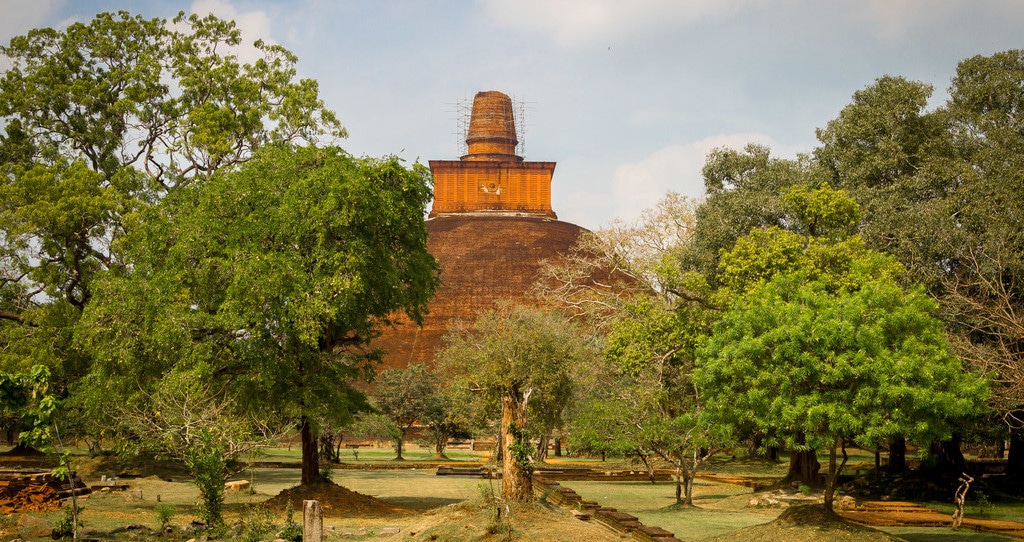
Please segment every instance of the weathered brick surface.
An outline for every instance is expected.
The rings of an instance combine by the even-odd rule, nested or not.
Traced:
[[[373,345],[386,351],[385,365],[403,367],[411,363],[423,363],[431,365],[452,322],[459,319],[471,322],[481,312],[492,309],[501,298],[524,301],[538,274],[544,260],[554,259],[568,250],[585,230],[570,223],[536,217],[511,216],[451,215],[427,220],[428,249],[437,259],[441,268],[441,284],[429,306],[429,311],[421,328],[409,323],[387,330]]]
[[[439,216],[443,214],[486,211],[511,211],[556,218],[551,206],[551,181],[556,164],[552,162],[526,162],[515,154],[517,139],[512,103],[508,95],[495,91],[485,91],[475,95],[466,141],[469,152],[458,160],[430,160],[429,165],[434,178],[434,199],[430,216]]]

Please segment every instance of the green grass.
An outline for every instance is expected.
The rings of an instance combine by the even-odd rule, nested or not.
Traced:
[[[393,448],[363,448],[355,449],[343,448],[340,453],[340,460],[345,463],[390,462],[394,460],[395,454]],[[301,457],[301,450],[297,445],[290,448],[278,447],[263,449],[255,461],[299,461]],[[451,449],[444,452],[450,461],[459,462],[486,462],[490,456],[489,452],[482,452],[459,449]],[[403,450],[404,461],[419,462],[437,462],[433,457],[432,450],[421,448],[407,449]]]
[[[565,481],[560,483],[577,491],[582,497],[636,516],[646,525],[658,526],[673,532],[680,540],[700,540],[722,535],[741,528],[771,521],[777,517],[781,509],[748,509],[747,504],[753,493],[748,488],[696,479],[693,497],[697,508],[681,509],[673,507],[675,482],[660,482],[654,484],[640,482]],[[911,542],[953,542],[957,540],[968,540],[979,542],[991,542],[1013,540],[1003,536],[963,529],[956,531],[946,528],[902,527],[885,527],[879,529],[904,538]],[[716,468],[707,469],[722,474],[763,476],[776,472],[777,467],[768,462],[747,460],[719,460],[714,462]],[[985,518],[1019,521],[1024,517],[1024,502],[991,504]],[[945,513],[953,513],[952,503],[926,502],[921,503]],[[977,515],[969,502],[966,510],[969,515]]]
[[[745,527],[771,521],[779,514],[780,510],[745,508],[752,492],[748,488],[699,480],[695,481],[694,493],[696,509],[673,509],[675,482],[615,482],[569,481],[559,483],[575,490],[585,499],[597,501],[600,505],[611,507],[636,516],[646,525],[657,526],[671,531],[682,540],[692,540],[721,535]]]
[[[955,530],[944,528],[893,527],[877,527],[877,529],[902,538],[909,542],[957,542],[963,540],[969,540],[973,542],[1002,542],[1013,541],[1013,538],[994,534],[977,532],[965,529]]]
[[[972,499],[971,493],[968,493],[965,509],[965,514],[970,517],[975,517],[988,519],[1014,521],[1024,521],[1024,502],[996,502],[990,503],[981,508],[976,501]],[[954,503],[949,502],[922,502],[923,505],[951,515],[955,509]]]

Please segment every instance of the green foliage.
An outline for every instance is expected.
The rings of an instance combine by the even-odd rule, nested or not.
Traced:
[[[85,509],[79,506],[76,513],[73,507],[63,507],[63,513],[54,523],[51,534],[51,537],[56,540],[62,540],[71,539],[74,535],[76,528],[76,514],[79,519],[77,521],[77,527],[81,527],[85,524],[80,520],[81,512]]]
[[[273,521],[272,513],[264,505],[259,504],[249,507],[243,512],[241,520],[241,525],[238,539],[244,542],[259,542],[267,539],[269,534],[273,532],[276,526]]]
[[[208,435],[203,434],[186,453],[184,460],[186,466],[193,475],[193,481],[199,489],[202,500],[198,509],[198,515],[211,527],[218,526],[223,524],[222,512],[226,478],[226,467],[223,450]]]
[[[172,504],[157,504],[154,508],[154,515],[159,527],[160,531],[166,530],[177,513],[177,507]]]
[[[447,438],[449,432],[458,428],[451,428],[449,403],[441,392],[437,376],[421,364],[412,364],[405,368],[387,368],[376,377],[372,400],[377,409],[386,416],[400,429],[400,434],[395,441],[397,456],[400,460],[405,435],[417,421],[428,426],[438,439]],[[438,453],[444,450],[442,445]]]
[[[784,189],[780,201],[788,216],[795,219],[794,230],[809,237],[819,237],[834,240],[838,240],[852,235],[860,219],[860,212],[856,201],[841,191],[833,190],[828,183],[823,183],[820,187],[813,189],[801,186],[795,186]]]
[[[326,483],[332,482],[333,478],[334,466],[332,461],[328,460],[321,462],[319,474],[320,480]]]
[[[837,118],[829,122],[825,128],[817,130],[817,136],[823,145],[815,150],[815,157],[827,170],[838,188],[856,190],[862,186],[883,187],[905,176],[914,174],[931,150],[931,141],[942,127],[937,117],[924,112],[934,88],[927,84],[908,80],[902,77],[885,76],[877,79],[873,85],[854,93],[853,102],[842,110]]]
[[[350,384],[367,375],[379,354],[365,347],[396,310],[404,311],[414,321],[420,320],[436,282],[436,263],[427,251],[423,209],[430,197],[429,174],[422,165],[407,170],[398,159],[355,159],[339,149],[297,148],[269,145],[234,173],[216,175],[206,183],[183,187],[146,213],[145,224],[131,235],[130,253],[135,264],[130,273],[104,278],[99,301],[84,314],[90,330],[83,338],[96,355],[96,386],[148,386],[172,368],[200,367],[231,392],[239,407],[264,419],[270,416],[345,424],[356,412],[367,407],[364,395]],[[303,464],[312,465],[316,457],[306,456]]]
[[[976,491],[972,493],[972,498],[970,501],[973,509],[973,513],[978,516],[987,517],[992,510],[993,506],[986,493],[980,491]]]
[[[868,247],[893,254],[907,269],[903,284],[921,283],[938,300],[956,352],[972,369],[994,373],[992,407],[1013,429],[1024,426],[1024,382],[1018,377],[1024,360],[1019,353],[1020,321],[1020,308],[1024,245],[1020,220],[1024,206],[1019,183],[1024,153],[1021,88],[1024,83],[1024,51],[1012,50],[967,58],[959,63],[945,103],[929,110],[930,85],[887,75],[854,95],[852,102],[817,135],[822,144],[814,153],[829,174],[831,184],[849,190],[865,210],[860,231]]]
[[[750,144],[741,151],[729,149],[716,149],[709,154],[703,171],[706,199],[697,210],[697,218],[692,241],[680,257],[682,270],[702,272],[709,286],[715,289],[719,287],[719,259],[722,253],[732,250],[736,240],[756,229],[774,226],[784,228],[789,224],[780,198],[784,189],[796,186],[815,186],[824,180],[818,168],[807,159],[789,160],[772,157],[767,147]]]
[[[556,313],[519,305],[503,305],[480,316],[470,328],[458,329],[447,337],[447,346],[437,355],[445,374],[457,386],[466,388],[493,398],[511,394],[524,402],[522,394],[529,392],[529,401],[538,400],[546,394],[558,395],[552,402],[563,402],[569,399],[570,386],[565,386],[595,353],[579,328]]]
[[[131,390],[97,389],[96,382],[82,384],[92,368],[92,348],[78,339],[81,313],[95,299],[97,280],[110,274],[121,276],[134,266],[127,234],[137,232],[147,210],[170,192],[207,180],[220,170],[231,170],[250,159],[256,150],[271,143],[308,142],[345,135],[334,114],[324,107],[315,81],[296,78],[295,56],[280,46],[256,42],[259,59],[251,64],[242,63],[231,49],[241,45],[240,32],[231,21],[180,14],[173,22],[121,13],[101,13],[88,22],[75,22],[62,29],[41,28],[11,39],[0,51],[9,64],[0,78],[0,267],[4,270],[0,289],[0,367],[4,371],[24,371],[37,364],[51,368],[52,393],[63,402],[68,427],[80,435],[88,434],[97,439],[113,414],[97,405],[113,393],[130,396]],[[6,412],[4,424],[21,414]],[[125,303],[126,314],[140,307]]]
[[[285,520],[281,530],[277,533],[277,537],[292,542],[301,542],[303,537],[303,526],[294,520],[294,509],[290,499],[286,501],[285,510]]]
[[[529,439],[525,431],[513,423],[506,428],[506,434],[512,436],[512,442],[505,445],[510,458],[526,472],[531,474],[535,469],[533,458],[533,448],[530,444]]]
[[[361,413],[356,417],[354,422],[348,429],[349,433],[358,438],[372,438],[395,442],[403,438],[403,431],[393,420],[386,416],[375,413]]]
[[[50,444],[52,440],[52,418],[57,412],[60,403],[49,391],[51,376],[50,370],[45,365],[35,365],[29,371],[12,373],[0,372],[0,411],[3,415],[4,429],[22,429],[18,439],[26,445],[42,447]]]
[[[527,456],[525,448],[513,455],[509,447],[519,443],[522,435],[535,435],[549,428],[550,420],[559,416],[571,399],[579,376],[596,356],[596,349],[583,335],[581,329],[558,313],[520,305],[502,304],[496,309],[483,314],[475,321],[472,328],[458,329],[446,337],[447,345],[437,354],[441,367],[454,388],[472,391],[474,399],[487,406],[492,418],[496,413],[493,409],[500,403],[505,463],[502,496],[512,501],[532,499],[530,475],[532,452]],[[548,427],[538,427],[531,419],[535,403],[542,405],[540,419]]]
[[[833,446],[838,440],[855,440],[869,448],[889,437],[903,435],[922,444],[949,435],[957,419],[976,413],[988,391],[984,379],[962,371],[959,361],[948,353],[941,324],[933,315],[936,305],[920,291],[906,293],[890,279],[865,280],[858,290],[830,293],[823,282],[794,272],[778,276],[742,297],[717,326],[701,355],[696,379],[710,408],[725,421],[752,423],[774,442],[799,450]]]

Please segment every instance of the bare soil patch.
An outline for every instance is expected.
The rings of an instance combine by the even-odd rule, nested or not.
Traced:
[[[407,528],[406,532],[397,533],[383,540],[435,541],[468,541],[513,540],[527,542],[591,542],[620,541],[622,537],[596,523],[579,521],[563,511],[549,508],[540,504],[501,506],[501,516],[497,515],[498,508],[482,506],[478,503],[467,502],[442,508],[422,515],[420,520]]]
[[[318,500],[323,507],[325,517],[330,517],[342,515],[349,517],[379,517],[414,514],[414,512],[388,503],[375,498],[355,492],[331,482],[324,482],[314,485],[300,485],[284,490],[264,503],[270,509],[283,511],[290,500],[294,510],[299,511],[303,509],[303,500]]]

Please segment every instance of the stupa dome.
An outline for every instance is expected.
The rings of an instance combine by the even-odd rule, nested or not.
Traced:
[[[441,270],[441,284],[430,304],[422,326],[406,323],[387,330],[374,344],[386,352],[385,364],[391,366],[405,366],[411,363],[433,364],[435,354],[443,345],[442,339],[454,321],[472,322],[478,314],[492,308],[503,298],[526,303],[528,293],[539,277],[539,272],[545,260],[553,260],[567,252],[585,230],[574,224],[541,217],[459,214],[431,218],[427,222],[429,252],[437,259]]]
[[[435,198],[427,223],[428,249],[438,261],[441,271],[441,284],[429,306],[422,327],[407,322],[388,329],[374,342],[374,346],[385,351],[385,366],[406,366],[412,363],[433,364],[436,352],[443,346],[442,339],[456,320],[471,321],[504,298],[525,303],[545,261],[556,259],[569,250],[586,230],[576,225],[557,220],[550,204],[550,188],[555,162],[527,162],[514,154],[517,142],[512,103],[508,96],[495,90],[476,93],[466,140],[469,153],[459,160],[429,161],[435,184]]]

